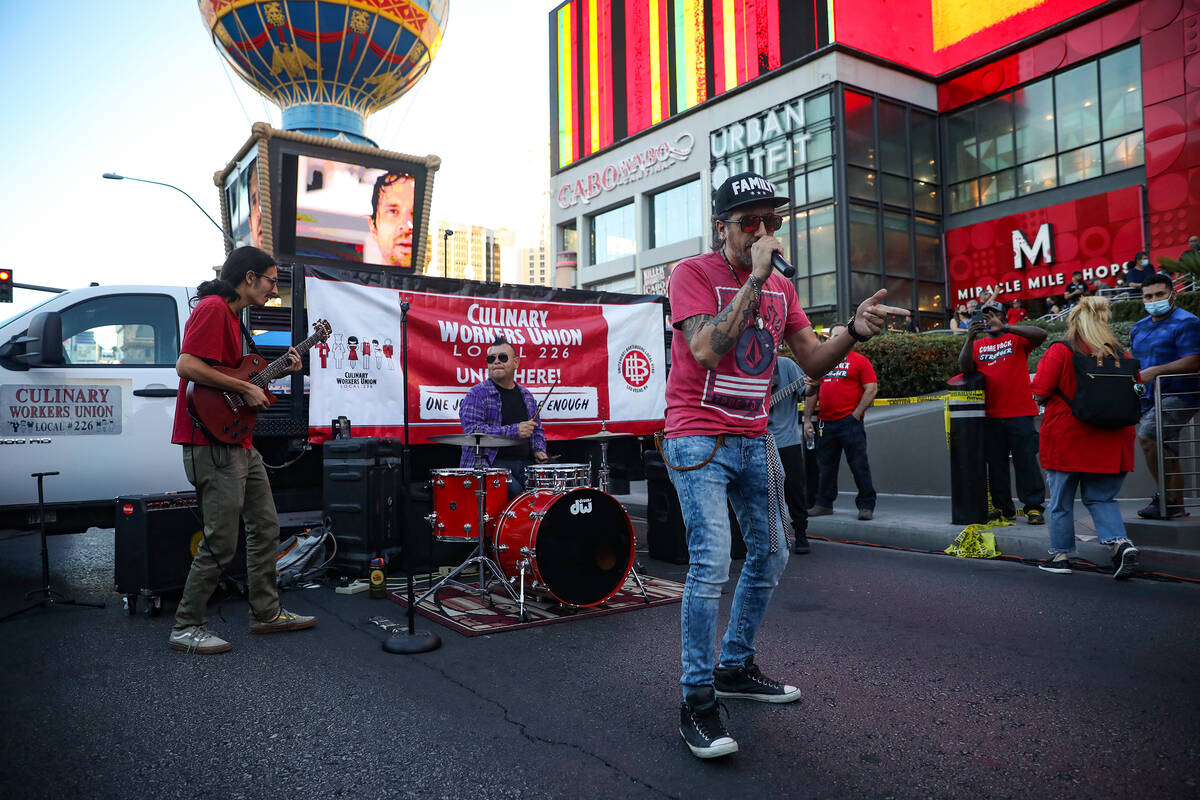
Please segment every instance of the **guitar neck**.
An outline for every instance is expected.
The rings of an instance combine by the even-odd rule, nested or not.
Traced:
[[[803,383],[805,378],[801,377],[778,390],[771,395],[769,402],[770,407],[774,406],[790,393],[794,391],[796,387]]]
[[[257,374],[250,382],[260,387],[264,387],[271,381],[285,374],[290,364],[289,357],[285,354],[278,358]],[[294,349],[302,356],[307,351],[321,338],[315,333],[300,343],[295,345]]]

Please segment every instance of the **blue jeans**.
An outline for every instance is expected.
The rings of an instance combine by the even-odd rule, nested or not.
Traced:
[[[715,664],[742,665],[755,654],[753,641],[777,582],[789,558],[783,514],[776,515],[777,548],[770,553],[767,489],[767,457],[779,462],[776,448],[767,446],[765,439],[726,435],[709,463],[697,470],[667,470],[678,497],[687,534],[690,561],[681,608],[683,687],[685,698],[690,691],[712,685]],[[729,578],[731,535],[726,507],[727,497],[741,528],[747,553],[733,597],[729,623],[716,658],[714,648],[721,590]],[[680,467],[697,465],[714,452],[716,436],[691,436],[664,440],[665,460]]]
[[[1084,473],[1047,470],[1046,474],[1050,487],[1051,496],[1048,517],[1050,540],[1050,553],[1069,553],[1075,551],[1075,541],[1073,509],[1077,486],[1081,493],[1083,503],[1091,515],[1095,525],[1099,541],[1105,544],[1127,538],[1119,506],[1114,498],[1124,482],[1125,473],[1107,474]]]
[[[840,458],[843,451],[857,488],[856,508],[874,510],[876,503],[876,492],[873,487],[868,458],[864,423],[850,414],[840,419],[820,422],[820,432],[816,444],[818,468],[818,488],[813,505],[832,509],[838,493],[837,484]]]

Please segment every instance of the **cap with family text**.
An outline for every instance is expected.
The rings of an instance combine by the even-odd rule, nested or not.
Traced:
[[[745,205],[764,203],[771,203],[776,208],[789,203],[789,197],[777,195],[774,186],[762,176],[752,172],[745,172],[730,176],[716,191],[713,207],[714,215],[719,218],[724,217],[731,211]]]

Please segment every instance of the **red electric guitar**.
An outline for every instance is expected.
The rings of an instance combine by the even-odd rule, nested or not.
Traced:
[[[187,405],[189,412],[201,425],[210,438],[229,444],[240,444],[252,435],[258,412],[246,405],[241,394],[189,382],[187,390]],[[237,367],[213,366],[220,372],[265,388],[269,382],[285,374],[290,363],[286,354],[268,364],[258,355],[252,353],[244,356]],[[314,334],[294,347],[301,356],[316,343],[325,341],[331,333],[331,327],[327,321],[319,320],[313,324]],[[267,397],[274,403],[274,396],[268,392]]]

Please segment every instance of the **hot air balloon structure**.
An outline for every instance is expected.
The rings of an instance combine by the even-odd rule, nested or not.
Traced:
[[[281,108],[283,129],[327,136],[340,136],[357,143],[374,144],[364,136],[364,118],[401,98],[426,73],[439,47],[448,14],[449,0],[198,0],[199,9],[214,43],[240,77]]]

